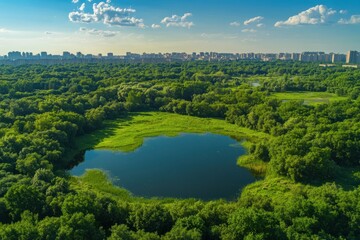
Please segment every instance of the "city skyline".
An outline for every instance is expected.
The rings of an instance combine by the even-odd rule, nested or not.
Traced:
[[[313,52],[291,53],[228,53],[206,52],[197,52],[187,53],[183,52],[161,53],[137,53],[127,52],[126,55],[117,55],[112,52],[107,53],[106,55],[100,54],[95,55],[78,52],[76,54],[66,51],[59,55],[53,54],[43,51],[39,53],[12,51],[5,55],[0,57],[0,63],[3,64],[15,65],[28,64],[45,64],[72,63],[109,62],[113,63],[130,62],[146,62],[150,63],[180,61],[196,61],[200,60],[207,61],[226,61],[249,60],[272,61],[278,60],[287,61],[316,62],[323,63],[319,66],[331,67],[335,64],[349,64],[343,67],[354,67],[358,68],[360,63],[360,52],[353,50],[349,50],[346,54],[338,53]]]
[[[31,1],[17,0],[16,3],[4,1],[0,3],[0,55],[4,55],[15,49],[24,52],[40,52],[44,50],[60,55],[65,50],[72,52],[80,51],[93,54],[113,52],[119,54],[124,54],[128,51],[140,53],[145,52],[226,52],[230,53],[249,52],[290,52],[319,51],[341,53],[345,53],[350,49],[358,49],[360,38],[360,2],[355,0],[341,2],[333,0],[315,1],[315,0],[292,3],[283,0],[247,2],[231,0],[225,0],[221,2],[215,0],[201,1],[195,1],[186,0],[179,2],[174,1],[116,0],[57,0],[45,2],[38,0]]]

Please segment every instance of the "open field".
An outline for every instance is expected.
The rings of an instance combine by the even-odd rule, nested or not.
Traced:
[[[324,103],[329,103],[334,101],[338,101],[345,100],[348,98],[337,96],[336,94],[325,92],[286,92],[282,93],[276,93],[272,94],[272,97],[282,100],[303,100],[305,104],[312,105],[314,105]]]

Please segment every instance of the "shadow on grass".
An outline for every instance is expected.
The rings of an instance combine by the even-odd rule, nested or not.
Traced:
[[[304,182],[305,184],[309,184],[318,187],[327,183],[334,183],[339,186],[343,189],[347,191],[349,191],[353,190],[360,185],[360,167],[356,167],[352,168],[348,167],[339,167],[334,175],[334,177],[330,179],[326,180],[320,180],[308,182]]]
[[[89,150],[94,149],[94,147],[100,143],[105,139],[113,136],[116,134],[116,130],[121,126],[118,125],[128,126],[129,124],[128,122],[132,120],[135,115],[150,115],[142,113],[135,114],[137,113],[131,113],[118,118],[114,120],[108,120],[104,122],[101,128],[94,131],[81,136],[77,138],[75,144],[74,148],[70,149],[66,155],[67,165],[66,169],[71,169],[79,164],[84,161],[84,156],[86,151]]]

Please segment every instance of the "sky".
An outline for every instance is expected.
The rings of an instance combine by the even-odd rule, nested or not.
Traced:
[[[123,54],[127,52],[141,53],[176,52],[193,52],[210,51],[231,53],[254,52],[274,53],[284,52],[320,51],[342,53],[352,50],[360,50],[360,0],[251,0],[96,0],[0,0],[0,54],[4,55],[11,51],[39,52],[44,51],[55,54],[60,54],[64,51],[88,53],[95,54],[112,52],[116,54]]]

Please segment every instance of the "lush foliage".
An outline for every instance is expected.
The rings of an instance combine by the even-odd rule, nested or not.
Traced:
[[[311,64],[277,62],[269,63],[248,62],[150,64],[26,66],[14,67],[0,65],[0,239],[285,239],[356,239],[360,234],[360,190],[358,186],[360,178],[360,71],[355,69],[344,69],[339,67],[324,69]],[[262,162],[268,165],[265,179],[247,187],[236,202],[165,199],[144,199],[133,197],[125,190],[114,187],[98,172],[90,172],[82,178],[71,178],[65,171],[79,160],[73,154],[83,147],[94,147],[112,137],[119,138],[127,132],[117,132],[110,123],[125,124],[132,119],[136,119],[139,111],[150,112],[155,118],[158,111],[213,119],[207,121],[212,124],[205,130],[247,138],[249,155],[240,162]],[[290,94],[295,91],[309,91],[337,98],[325,104],[308,105],[302,100],[280,100],[278,94]],[[132,148],[141,144],[141,136],[130,143]],[[168,131],[165,125],[157,130],[162,134]],[[157,133],[153,132],[143,132],[142,137]],[[203,121],[194,118],[195,124]],[[198,129],[195,125],[189,131]]]

